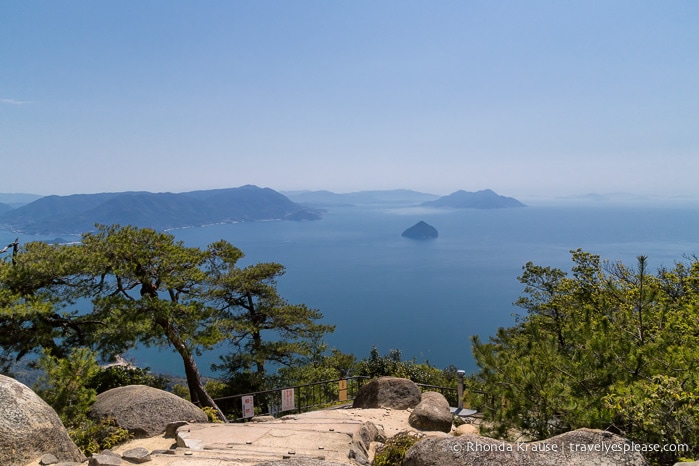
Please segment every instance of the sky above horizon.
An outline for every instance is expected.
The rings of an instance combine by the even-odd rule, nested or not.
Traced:
[[[523,197],[625,192],[650,196],[699,198],[699,52],[699,2],[693,1],[411,1],[333,1],[283,0],[229,1],[125,0],[110,2],[0,0],[0,157],[4,171],[0,193],[69,194],[138,190],[178,192],[253,184],[278,190],[329,190],[337,192],[403,188],[438,194],[489,188],[506,196]]]

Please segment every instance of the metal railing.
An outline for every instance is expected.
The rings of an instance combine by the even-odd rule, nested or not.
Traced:
[[[458,387],[447,387],[439,386],[424,384],[416,383],[422,392],[431,391],[437,392],[442,394],[449,402],[449,406],[459,406],[458,391]]]
[[[354,400],[359,389],[371,377],[361,376],[353,376],[347,378],[324,381],[307,384],[241,394],[213,399],[229,421],[242,421],[253,416],[271,415],[276,417],[285,414],[298,413],[345,404]],[[435,391],[441,393],[449,402],[451,406],[459,406],[458,391],[457,387],[446,387],[417,383],[418,387],[423,391]]]
[[[228,396],[214,399],[218,406],[230,421],[241,421],[253,416],[271,415],[276,417],[283,414],[299,413],[351,402],[355,397],[359,389],[369,377],[363,376],[353,376],[348,378],[324,381],[307,384]],[[247,405],[249,409],[245,409],[247,404],[251,399],[252,403]],[[288,398],[292,396],[293,402]]]

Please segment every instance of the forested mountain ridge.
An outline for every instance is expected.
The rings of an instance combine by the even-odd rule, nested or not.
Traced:
[[[126,192],[112,193],[80,194],[65,196],[46,196],[21,207],[0,213],[0,228],[34,234],[75,234],[94,230],[96,224],[126,224],[152,228],[160,230],[216,223],[227,223],[244,221],[298,219],[320,219],[319,212],[296,204],[283,195],[269,188],[247,185],[243,187],[176,193]]]
[[[514,198],[500,195],[489,189],[471,192],[460,190],[451,194],[432,201],[427,201],[422,203],[423,206],[443,208],[461,208],[492,209],[522,207],[526,205]]]

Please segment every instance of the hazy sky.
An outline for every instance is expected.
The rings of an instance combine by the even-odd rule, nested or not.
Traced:
[[[664,196],[699,196],[699,1],[682,1],[521,1],[220,0],[0,1],[0,160],[3,170],[0,192],[63,194],[135,190],[176,192],[253,184],[278,189],[327,189],[340,192],[368,189],[408,188],[440,194],[487,188],[516,197],[623,191]]]

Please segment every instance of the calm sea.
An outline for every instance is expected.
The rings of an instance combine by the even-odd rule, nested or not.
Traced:
[[[581,248],[610,260],[634,265],[637,255],[648,255],[652,271],[662,265],[671,266],[686,255],[699,254],[699,207],[569,207],[535,206],[519,209],[485,210],[431,210],[387,206],[332,207],[320,222],[262,222],[207,226],[171,231],[189,246],[204,246],[219,239],[228,240],[246,253],[244,264],[266,261],[280,262],[287,269],[278,285],[282,296],[292,303],[303,303],[322,312],[324,322],[336,325],[336,331],[325,339],[329,345],[363,358],[375,344],[382,354],[391,349],[401,349],[404,358],[430,363],[440,368],[452,364],[469,371],[476,369],[471,357],[469,337],[476,334],[486,338],[500,327],[514,324],[513,314],[522,312],[512,305],[523,289],[517,278],[527,261],[570,270],[570,249]],[[168,350],[142,349],[128,354],[139,364],[160,372],[182,374],[181,361]],[[401,232],[422,219],[438,229],[439,239],[418,241],[401,238]],[[202,373],[214,376],[209,367],[226,348],[222,348],[198,358]],[[16,235],[0,231],[1,244],[12,241]],[[54,237],[19,238],[21,242]]]

